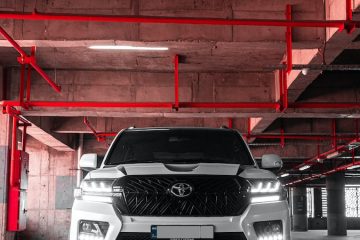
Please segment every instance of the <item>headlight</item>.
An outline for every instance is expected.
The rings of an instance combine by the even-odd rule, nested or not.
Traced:
[[[257,203],[270,202],[282,200],[284,199],[284,195],[283,191],[284,191],[279,181],[275,180],[249,180],[251,187],[251,203]]]
[[[84,180],[81,185],[79,189],[75,189],[74,194],[75,198],[90,201],[103,202],[108,203],[112,203],[113,190],[112,189],[112,184],[114,180]]]

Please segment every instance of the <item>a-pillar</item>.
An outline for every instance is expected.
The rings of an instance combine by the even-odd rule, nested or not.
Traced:
[[[14,234],[6,231],[7,223],[7,188],[8,172],[8,168],[10,156],[10,148],[11,138],[10,140],[11,132],[11,117],[2,113],[2,109],[0,107],[0,240],[6,240],[13,239]],[[1,66],[0,67],[0,100],[3,100],[3,96],[4,90],[3,80],[2,75],[3,77]]]
[[[344,172],[338,172],[330,175],[326,178],[327,198],[327,223],[328,235],[343,236],[347,235],[347,226],[345,214],[345,177]]]
[[[306,187],[295,187],[294,189],[293,187],[292,200],[292,205],[293,225],[293,230],[296,231],[307,231],[308,229],[307,208],[307,200]]]

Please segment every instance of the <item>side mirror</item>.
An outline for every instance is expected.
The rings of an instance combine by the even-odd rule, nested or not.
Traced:
[[[80,160],[79,165],[82,170],[89,171],[93,170],[97,168],[97,158],[98,160],[97,154],[93,153],[89,153],[91,154],[85,154],[81,156]]]
[[[269,169],[274,168],[281,169],[283,165],[283,163],[281,159],[278,155],[272,154],[267,154],[262,156],[261,165],[261,167],[265,169]]]

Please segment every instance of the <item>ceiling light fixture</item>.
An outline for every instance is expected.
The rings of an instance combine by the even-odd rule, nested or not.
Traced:
[[[98,50],[127,50],[144,51],[165,51],[169,49],[168,47],[154,47],[136,46],[118,45],[93,45],[88,47],[88,48]]]
[[[310,168],[312,166],[309,165],[305,165],[301,167],[298,169],[301,171],[303,171]]]
[[[290,175],[289,173],[285,173],[279,176],[282,177],[280,178],[286,177]]]
[[[326,156],[327,159],[331,159],[336,157],[340,155],[341,154],[337,151],[336,151],[332,153],[331,153]]]
[[[354,165],[347,168],[349,170],[353,169],[360,168],[360,165]]]

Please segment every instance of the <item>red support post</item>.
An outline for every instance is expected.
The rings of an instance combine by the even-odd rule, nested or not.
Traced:
[[[287,26],[286,31],[286,44],[287,66],[287,71],[286,69],[287,74],[290,74],[291,71],[293,66],[292,59],[292,28],[291,26]],[[292,20],[292,6],[288,4],[287,6],[286,4],[286,21],[287,19],[290,23]]]
[[[231,130],[233,127],[233,118],[228,118],[228,126]]]
[[[281,71],[283,72],[283,81],[282,79],[283,85],[283,111],[285,111],[288,107],[289,106],[288,101],[288,80],[287,82],[288,77],[286,72],[285,71]]]
[[[30,102],[31,94],[31,65],[28,65],[27,73],[27,77],[26,92],[26,102]],[[34,46],[32,46],[31,51],[31,57],[35,58],[36,47]]]
[[[174,60],[174,90],[175,90],[174,94],[175,98],[174,105],[174,109],[178,110],[179,108],[179,56],[177,55],[175,55]]]
[[[23,106],[24,96],[24,92],[25,76],[25,66],[23,63],[21,66],[20,86],[19,89],[19,101],[21,106]]]
[[[354,0],[346,0],[346,20],[348,21],[352,21],[353,19],[353,12],[352,1]]]
[[[9,171],[9,182],[8,197],[8,201],[7,230],[12,231],[17,231],[18,227],[19,195],[20,189],[19,190],[20,184],[20,159],[18,155],[19,153],[17,150],[17,139],[18,119],[14,116],[12,116],[12,127],[11,150],[11,155]]]
[[[284,95],[283,86],[284,86],[283,82],[284,70],[281,69],[277,71],[279,71],[279,92],[280,98],[279,98],[281,106],[281,111],[282,111],[284,107],[283,106],[283,101]]]

